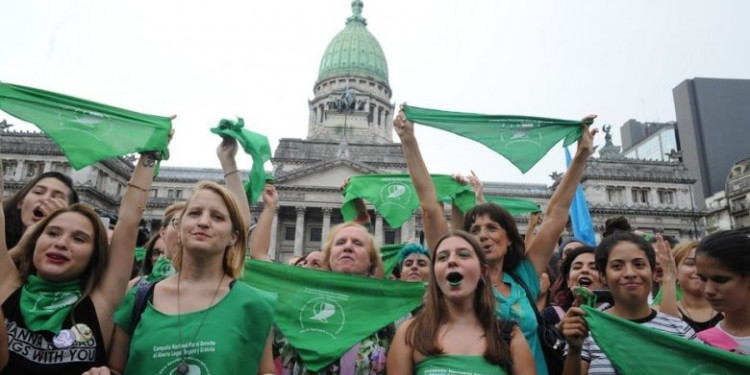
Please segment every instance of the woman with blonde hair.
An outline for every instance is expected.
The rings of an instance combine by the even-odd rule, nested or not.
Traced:
[[[376,277],[378,273],[382,274],[383,267],[378,248],[374,238],[362,225],[352,222],[347,222],[334,226],[331,230],[322,248],[324,268],[332,272],[342,273],[364,277]],[[309,371],[292,345],[287,342],[281,342],[280,352],[282,367],[282,374],[298,375],[339,373],[344,374],[369,374],[376,375],[385,374],[386,354],[394,333],[393,323],[375,332],[355,345],[340,358],[327,367],[317,372]]]
[[[677,285],[680,289],[682,296],[677,302],[678,311],[682,319],[687,323],[697,332],[705,330],[714,326],[720,322],[724,317],[722,313],[714,309],[706,298],[703,292],[703,284],[697,271],[696,266],[696,251],[699,241],[686,241],[678,244],[672,251],[676,266],[676,274]]]
[[[134,311],[135,304],[132,299],[123,303],[118,310],[117,323],[108,369],[92,369],[91,374],[106,374],[113,370],[127,374],[165,373],[176,374],[201,373],[252,374],[269,374],[275,371],[271,355],[271,327],[276,299],[244,283],[235,282],[242,272],[245,258],[248,225],[230,191],[214,182],[204,181],[197,184],[179,219],[179,245],[172,261],[178,273],[152,285],[143,311]]]

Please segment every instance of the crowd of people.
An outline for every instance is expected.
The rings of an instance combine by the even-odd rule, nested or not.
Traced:
[[[400,112],[393,121],[422,210],[424,243],[408,243],[400,250],[393,270],[386,271],[364,202],[357,202],[357,219],[333,226],[321,249],[292,260],[288,266],[307,268],[357,277],[425,284],[423,304],[397,320],[376,329],[322,369],[312,370],[275,322],[278,297],[240,281],[247,259],[269,261],[272,224],[279,193],[268,183],[261,194],[264,205],[250,237],[251,209],[235,161],[238,145],[234,139],[224,137],[216,152],[224,174],[224,186],[212,181],[198,182],[187,202],[177,202],[166,209],[159,229],[145,244],[146,252],[136,274],[132,274],[139,223],[148,200],[158,153],[142,153],[120,203],[117,221],[110,233],[93,209],[79,201],[70,177],[54,172],[43,173],[3,202],[0,231],[0,299],[2,303],[0,333],[0,374],[451,374],[616,374],[616,367],[589,331],[583,304],[586,290],[597,299],[593,308],[652,329],[743,355],[750,354],[750,237],[735,231],[720,231],[697,241],[674,243],[658,234],[641,233],[630,227],[625,217],[610,220],[599,244],[562,236],[568,221],[569,209],[588,159],[593,153],[596,130],[584,124],[575,156],[548,203],[538,230],[536,217],[523,238],[513,216],[498,204],[485,202],[481,181],[474,175],[455,177],[473,188],[478,203],[465,213],[454,205],[448,220],[422,157],[412,123]],[[635,359],[640,348],[630,348]]]

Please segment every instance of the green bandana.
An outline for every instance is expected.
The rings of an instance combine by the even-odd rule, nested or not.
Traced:
[[[0,83],[0,109],[18,118],[35,124],[60,146],[72,166],[77,170],[100,161],[136,152],[160,151],[162,161],[168,158],[168,138],[171,127],[171,118],[143,114],[65,95],[22,86]]]
[[[401,250],[407,243],[396,244],[382,245],[380,248],[381,258],[383,263],[385,276],[388,277],[393,272],[394,268],[398,265],[399,261],[398,255]]]
[[[589,306],[582,306],[586,313],[585,319],[592,335],[596,342],[620,374],[656,375],[667,374],[750,374],[750,357],[736,354],[683,338],[662,332],[607,314]]]
[[[424,125],[448,131],[478,142],[486,146],[506,158],[524,173],[537,163],[555,144],[564,139],[564,146],[569,146],[582,137],[581,121],[563,120],[535,117],[504,115],[487,115],[444,111],[408,106],[404,106],[404,111],[408,120]]]
[[[424,291],[423,283],[409,283],[342,274],[266,262],[251,260],[246,265],[243,281],[257,288],[278,294],[275,322],[289,342],[297,351],[309,370],[317,371],[333,362],[358,342],[391,323],[420,305]]]
[[[165,257],[160,256],[155,263],[153,267],[150,275],[146,276],[146,280],[150,283],[155,283],[175,274],[177,272],[173,267],[171,260]]]
[[[541,207],[532,201],[524,199],[507,197],[487,195],[486,197],[486,201],[496,203],[507,211],[513,216],[516,216],[523,213],[532,212],[539,212]]]
[[[663,293],[663,288],[660,288],[656,295],[655,295],[653,300],[651,304],[652,306],[659,305],[662,303]],[[676,284],[676,295],[677,301],[681,301],[683,297],[683,293],[680,286]]]
[[[137,262],[142,262],[145,257],[147,251],[146,248],[142,247],[136,247],[135,250],[134,255],[136,263]]]
[[[271,159],[271,151],[269,142],[266,136],[256,133],[244,129],[244,121],[241,117],[236,121],[222,119],[219,123],[218,127],[211,129],[211,132],[226,137],[235,138],[240,143],[247,154],[251,155],[253,162],[252,168],[249,173],[249,180],[245,185],[245,189],[250,205],[255,204],[264,188],[267,178],[264,168],[264,163]]]
[[[356,212],[354,204],[355,199],[362,198],[367,200],[374,205],[379,214],[385,219],[391,228],[398,228],[411,217],[412,213],[419,205],[419,201],[409,175],[405,174],[373,174],[369,175],[360,175],[351,177],[344,193],[344,202],[341,209],[345,221],[353,221]],[[445,175],[432,175],[432,180],[439,200],[447,199],[454,199],[459,208],[465,212],[476,204],[476,197],[470,186],[458,183],[452,177]]]
[[[63,323],[71,311],[73,305],[77,302],[81,295],[79,279],[63,282],[52,282],[46,281],[34,275],[30,275],[22,288],[20,302],[21,314],[28,329],[35,332],[40,331],[50,331],[57,335],[61,330]]]

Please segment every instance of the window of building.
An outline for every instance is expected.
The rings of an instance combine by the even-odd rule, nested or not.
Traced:
[[[158,189],[151,189],[150,197],[152,198],[156,198],[158,195]]]
[[[387,244],[394,244],[396,241],[396,232],[392,230],[388,230],[384,231],[384,242]]]
[[[296,232],[296,228],[292,226],[286,226],[284,230],[284,240],[287,241],[294,241],[295,239]]]
[[[637,188],[635,187],[631,189],[632,197],[632,201],[635,203],[641,203],[645,204],[649,203],[649,190],[651,189],[645,188]]]
[[[608,202],[619,204],[624,202],[623,196],[624,192],[624,187],[616,186],[608,186],[606,189]]]
[[[17,162],[16,161],[12,161],[4,160],[2,164],[3,164],[3,174],[6,179],[8,179],[14,176],[16,171],[17,166]]]
[[[27,162],[26,171],[26,178],[32,178],[42,173],[44,167],[44,163],[34,162]]]
[[[322,238],[322,228],[318,227],[312,227],[311,229],[310,227],[309,237],[309,241],[312,242],[320,242]]]
[[[97,172],[96,186],[98,190],[103,191],[105,187],[107,177],[105,173],[101,170]]]
[[[183,190],[178,189],[176,190],[175,191],[175,199],[179,200],[183,198]]]
[[[670,205],[674,204],[675,192],[675,190],[667,189],[660,189],[658,191],[659,203],[662,204],[666,204]]]
[[[168,189],[168,198],[173,199],[175,198],[175,190],[173,189]]]

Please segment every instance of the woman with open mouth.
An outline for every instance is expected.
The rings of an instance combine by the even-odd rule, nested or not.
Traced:
[[[596,250],[595,261],[603,282],[610,290],[615,304],[603,312],[669,334],[693,340],[696,335],[692,328],[682,320],[654,310],[647,302],[652,289],[656,259],[655,252],[651,245],[640,236],[630,232],[618,231],[604,238]],[[561,329],[568,342],[567,355],[563,375],[576,375],[592,373],[601,374],[617,374],[609,359],[600,348],[590,333],[583,317],[586,313],[579,307],[570,307],[561,324]],[[633,348],[633,357],[637,357],[637,348]]]
[[[79,198],[73,187],[72,179],[66,175],[53,171],[41,174],[29,182],[15,194],[3,202],[3,209],[5,220],[6,245],[14,261],[19,261],[20,255],[17,246],[29,228],[38,223],[55,210],[60,209],[79,202]]]
[[[568,309],[574,305],[575,297],[572,289],[579,287],[584,287],[593,291],[602,289],[601,277],[596,267],[595,256],[595,248],[587,246],[581,246],[570,251],[566,257],[561,263],[561,289],[553,296],[555,305],[546,307],[542,312],[543,317],[551,324],[556,324],[560,322]]]
[[[509,374],[535,374],[535,364],[528,345],[518,326],[494,319],[495,305],[486,257],[476,240],[467,233],[457,230],[436,241],[436,251],[431,263],[432,273],[423,309],[413,318],[406,321],[397,331],[388,354],[388,373],[394,375],[442,373]]]
[[[715,232],[703,239],[698,246],[696,252],[696,261],[697,273],[703,282],[703,294],[714,309],[724,314],[724,319],[712,328],[699,332],[698,337],[708,344],[722,349],[745,355],[750,355],[750,238],[745,234],[732,230]]]
[[[122,199],[111,243],[108,244],[106,228],[94,210],[84,204],[66,204],[76,199],[68,185],[51,178],[44,178],[32,187],[21,205],[22,217],[29,200],[43,183],[55,180],[52,184],[38,190],[42,196],[50,194],[46,202],[57,200],[57,209],[49,211],[53,205],[42,202],[30,211],[33,219],[41,219],[27,234],[27,238],[19,243],[20,260],[18,269],[8,255],[5,237],[5,215],[0,216],[2,231],[0,238],[0,299],[8,328],[9,360],[2,374],[66,374],[81,373],[91,367],[104,364],[114,325],[112,313],[124,295],[134,260],[134,251],[139,222],[148,199],[155,166],[152,154],[142,154]],[[0,194],[4,182],[0,175]]]
[[[517,320],[534,356],[538,373],[544,375],[549,373],[541,342],[537,330],[539,322],[531,301],[536,301],[540,293],[539,278],[546,269],[557,246],[557,241],[567,224],[570,205],[585,168],[586,160],[594,152],[593,138],[597,131],[581,124],[582,136],[579,140],[576,153],[568,169],[551,198],[545,213],[545,220],[532,241],[526,247],[513,217],[508,211],[493,203],[480,203],[466,213],[463,223],[463,230],[473,235],[480,244],[488,261],[493,294],[496,300],[496,315],[501,318]],[[414,124],[407,120],[404,112],[400,111],[394,119],[393,127],[400,139],[411,178],[420,200],[425,236],[429,248],[434,249],[434,245],[448,230],[448,224],[414,134]],[[478,203],[484,200],[480,186],[477,198]],[[461,228],[461,220],[455,219],[453,228]],[[588,116],[582,121],[591,122],[597,116]],[[461,216],[454,212],[454,218]]]

